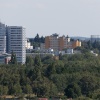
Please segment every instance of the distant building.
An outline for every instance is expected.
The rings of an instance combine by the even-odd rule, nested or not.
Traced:
[[[6,27],[4,23],[3,25],[0,21],[0,53],[6,53]]]
[[[40,47],[35,47],[36,52],[37,51],[40,51]]]
[[[73,48],[73,49],[77,47],[81,47],[81,41],[76,40],[74,41],[70,41],[70,39],[67,35],[67,37],[63,36],[59,37],[60,36],[56,33],[54,34],[53,34],[50,36],[46,36],[45,39],[45,43],[44,44],[42,43],[40,47],[41,47],[42,51],[43,49],[47,49],[48,50],[50,48],[54,50],[54,51],[58,51],[56,50],[61,51],[64,49],[69,48]]]
[[[29,57],[30,56],[34,58],[38,55],[42,58],[48,56],[53,56],[53,54],[51,53],[26,53],[26,56]]]
[[[27,39],[26,40],[26,45],[25,43],[26,47],[25,45],[26,49],[33,49],[33,46],[31,46],[31,42]]]
[[[75,40],[72,44],[72,48],[81,47],[81,41],[77,40]]]
[[[94,41],[99,42],[100,42],[100,35],[91,35],[91,43],[96,42]]]
[[[67,54],[73,54],[73,49],[67,49]]]
[[[5,54],[0,54],[0,64],[8,64],[11,59],[11,54],[3,53]]]
[[[45,49],[45,43],[41,43],[40,46],[40,48],[43,52]]]
[[[60,36],[56,33],[50,36],[45,37],[45,49],[53,48],[51,49],[56,50],[61,50],[65,48],[67,48],[68,42],[70,42],[70,38],[68,37],[64,37],[66,36],[58,37]]]
[[[17,61],[19,63],[20,63],[24,64],[26,61],[26,55],[25,40],[25,29],[23,27],[19,26],[8,26],[7,29],[7,52],[10,53],[13,51],[16,55]]]

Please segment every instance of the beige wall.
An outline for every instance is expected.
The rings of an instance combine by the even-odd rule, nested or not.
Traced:
[[[64,48],[64,38],[63,37],[59,37],[59,50],[65,49]]]
[[[50,36],[46,36],[48,37],[45,37],[45,49],[51,48],[50,47]]]
[[[77,40],[73,42],[72,47],[73,48],[80,47],[81,46],[81,42]]]
[[[51,36],[53,35],[45,37],[45,49],[47,49],[51,48],[55,50],[63,50],[65,48],[75,48],[79,46],[80,47],[81,46],[81,42],[77,40],[73,42],[70,42],[70,38],[66,38],[65,36],[60,37],[56,36]]]

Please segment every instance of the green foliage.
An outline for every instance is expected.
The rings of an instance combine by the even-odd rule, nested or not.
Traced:
[[[54,62],[54,60],[52,56],[53,55],[48,55],[50,56],[47,56],[43,58],[42,57],[42,62],[45,64],[50,64]]]
[[[90,98],[88,98],[90,97],[81,96],[73,100],[95,100]],[[97,99],[96,98],[96,100],[97,100]]]
[[[28,94],[28,95],[32,93],[36,94],[39,97],[51,97],[51,98],[56,96],[57,97],[66,97],[66,96],[71,97],[76,99],[77,100],[96,100],[94,99],[99,100],[100,98],[100,56],[96,57],[91,54],[92,53],[86,52],[85,53],[72,55],[60,55],[60,60],[53,60],[52,56],[48,56],[41,59],[40,56],[36,56],[35,58],[29,57],[27,58],[26,65],[11,64],[5,65],[0,65],[0,94],[7,95],[11,94],[12,95],[16,94],[17,95],[24,94]],[[67,95],[65,96],[64,95],[65,93]]]
[[[14,94],[18,95],[22,93],[22,90],[20,84],[15,84],[12,89],[13,90],[13,94]]]
[[[41,66],[42,62],[41,64],[41,59],[39,55],[37,55],[34,60],[34,65]]]
[[[35,42],[40,42],[39,39],[39,35],[38,32],[34,39]]]
[[[33,66],[34,65],[34,61],[32,57],[30,56],[28,57],[26,57],[26,65],[29,66]]]
[[[87,96],[89,95],[89,93],[93,92],[96,88],[97,87],[99,86],[96,86],[97,84],[94,78],[89,76],[85,76],[81,78],[79,82],[80,88],[81,86],[82,94],[83,94]]]
[[[57,87],[51,82],[49,82],[51,81],[44,77],[41,77],[41,79],[36,79],[33,83],[33,92],[39,97],[52,96],[58,95],[57,94],[58,90],[57,92]]]
[[[0,95],[7,95],[8,93],[8,87],[6,86],[0,85]]]
[[[96,90],[90,94],[90,97],[96,100],[100,100],[100,89],[98,89]]]
[[[26,84],[28,85],[23,86],[23,92],[27,94],[32,94],[33,93],[32,88],[30,84]]]
[[[11,57],[11,61],[9,63],[13,64],[17,64],[17,60],[16,55],[12,50]]]
[[[39,47],[40,45],[40,43],[44,43],[45,39],[42,35],[41,38],[38,33],[37,33],[35,37],[33,43],[32,41],[33,47]]]
[[[70,83],[72,84],[69,84],[65,90],[64,89],[65,95],[69,98],[76,98],[80,96],[81,95],[81,91],[80,87],[76,84],[74,83]]]

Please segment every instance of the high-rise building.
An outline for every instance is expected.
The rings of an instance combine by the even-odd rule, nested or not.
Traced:
[[[0,53],[6,53],[6,27],[4,23],[3,25],[0,21]]]
[[[26,40],[25,33],[25,28],[24,28],[20,26],[8,26],[7,29],[7,52],[9,53],[13,52],[12,51],[16,54],[17,62],[20,63],[24,64],[26,60],[26,55],[25,40]]]

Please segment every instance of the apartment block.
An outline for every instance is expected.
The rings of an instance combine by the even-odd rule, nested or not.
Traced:
[[[20,26],[8,26],[7,29],[7,52],[9,53],[13,52],[12,51],[16,54],[17,62],[20,63],[24,64],[26,60],[26,50],[25,46],[26,48],[25,41],[26,41],[25,34],[25,28],[24,28]]]
[[[56,33],[54,34],[50,35],[52,36],[47,36],[45,37],[45,41],[44,45],[42,43],[41,47],[43,50],[42,46],[46,46],[45,47],[45,49],[49,49],[50,48],[54,50],[54,51],[58,51],[56,50],[60,51],[67,48],[74,48],[82,46],[81,45],[81,41],[75,40],[77,41],[70,41],[70,38],[68,36],[64,37],[66,36],[62,36],[58,37],[60,36]]]
[[[25,32],[25,28],[24,28],[21,26],[8,26],[0,22],[0,53],[1,57],[0,58],[2,64],[3,55],[5,58],[4,54],[8,54],[7,53],[11,54],[12,51],[16,54],[17,62],[23,64],[25,64],[26,60],[26,46],[25,42],[26,42]],[[28,46],[29,48],[29,44],[28,42]]]
[[[50,36],[45,37],[45,49],[47,49],[51,48],[55,50],[61,50],[65,48],[67,48],[68,42],[70,42],[70,38],[68,37],[64,37],[66,36],[58,37],[60,36],[56,33],[54,34],[53,34]]]
[[[4,24],[0,22],[0,53],[6,53],[6,28],[5,24]]]
[[[72,43],[72,48],[81,47],[81,41],[77,40]]]

